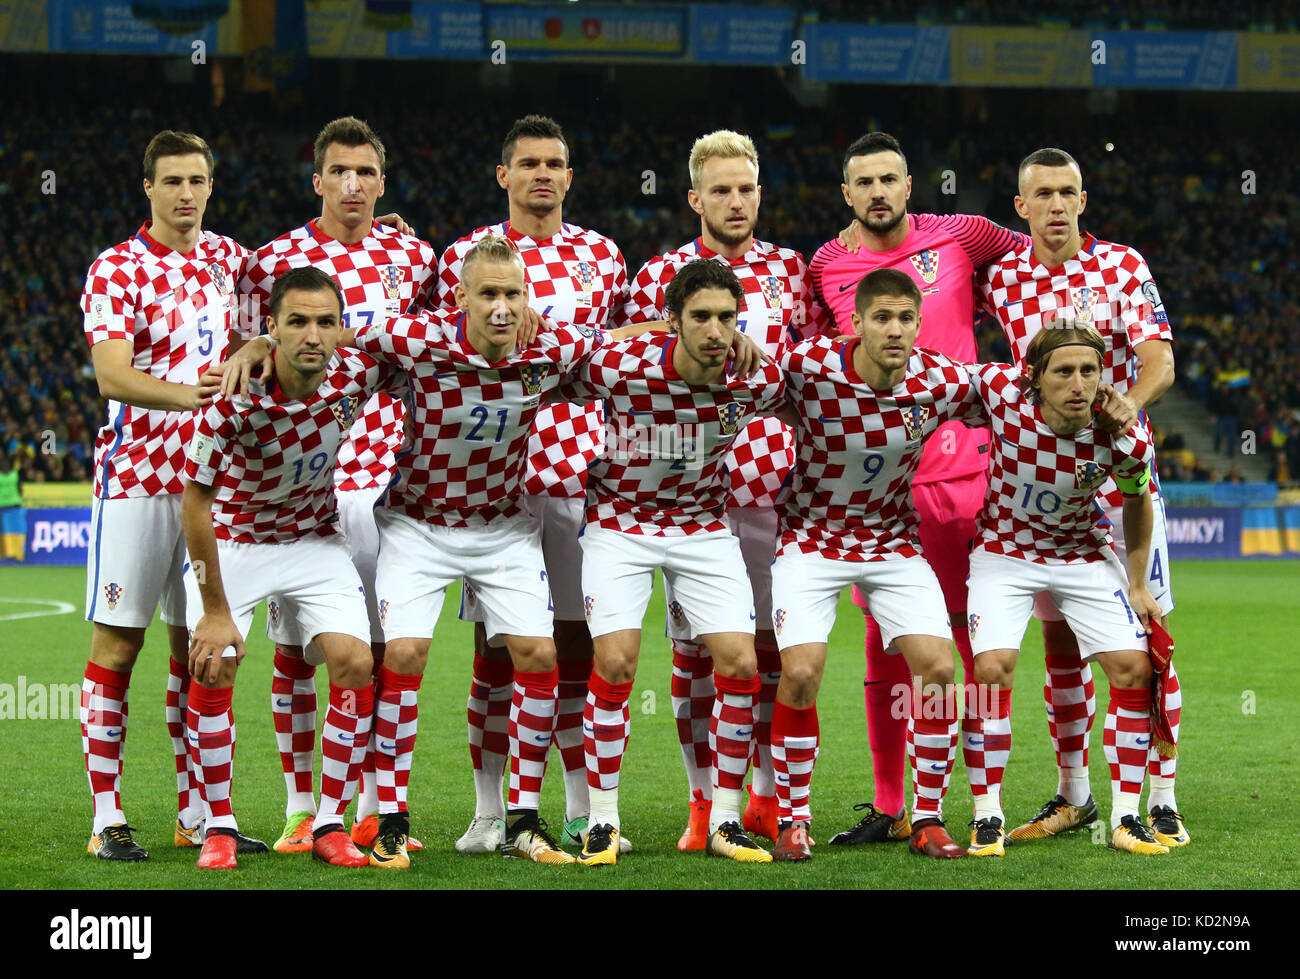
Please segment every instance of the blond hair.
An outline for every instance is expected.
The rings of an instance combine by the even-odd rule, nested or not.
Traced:
[[[507,239],[498,235],[489,234],[477,241],[469,250],[462,261],[460,280],[465,281],[467,271],[472,264],[479,261],[491,261],[501,263],[513,262],[518,266],[521,272],[526,274],[525,264],[514,244]]]
[[[757,174],[758,168],[758,157],[752,138],[730,130],[718,130],[700,137],[693,144],[689,159],[688,168],[692,186],[698,191],[700,187],[702,168],[707,160],[713,158],[747,158],[753,165]]]

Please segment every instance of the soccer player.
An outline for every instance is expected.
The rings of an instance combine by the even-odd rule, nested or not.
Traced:
[[[584,739],[591,805],[591,828],[578,861],[590,867],[617,863],[621,828],[618,806],[619,777],[630,729],[629,700],[639,654],[641,625],[656,568],[662,568],[688,618],[708,630],[701,636],[714,661],[716,691],[710,729],[712,793],[707,852],[744,862],[770,862],[771,857],[742,830],[740,802],[752,748],[755,698],[760,686],[754,647],[753,593],[746,579],[739,543],[729,529],[725,512],[730,486],[724,461],[737,434],[752,416],[781,408],[784,388],[779,369],[767,363],[752,380],[727,376],[727,358],[745,291],[734,273],[721,263],[704,260],[687,263],[668,285],[664,302],[674,336],[654,339],[635,338],[607,346],[585,361],[561,393],[583,401],[604,400],[608,427],[604,453],[591,470],[585,528],[582,536],[584,605],[596,652],[584,717]]]
[[[409,866],[407,791],[418,717],[417,695],[447,584],[463,575],[484,608],[487,637],[503,636],[513,664],[513,692],[508,730],[511,769],[504,853],[548,864],[572,863],[574,858],[559,848],[538,816],[540,788],[554,732],[557,676],[549,593],[539,523],[521,504],[530,426],[542,399],[581,356],[602,341],[604,335],[590,328],[562,326],[543,332],[531,348],[516,351],[517,335],[527,299],[523,260],[507,239],[486,235],[465,255],[457,295],[459,311],[438,309],[377,323],[356,336],[357,347],[406,370],[411,379],[414,445],[399,458],[397,473],[376,514],[381,544],[376,589],[386,645],[376,716],[379,831],[370,862],[395,869]]]
[[[969,371],[989,414],[994,434],[990,484],[970,562],[969,629],[975,660],[978,709],[972,719],[978,746],[965,755],[975,803],[975,818],[969,853],[979,856],[1003,856],[1006,839],[1000,791],[1011,745],[1010,706],[1018,649],[1038,591],[1047,590],[1074,631],[1082,657],[1100,662],[1111,684],[1104,745],[1112,780],[1111,848],[1149,855],[1168,853],[1137,816],[1152,732],[1147,647],[1151,619],[1162,620],[1162,611],[1147,588],[1145,571],[1151,537],[1152,505],[1147,483],[1154,450],[1145,427],[1138,423],[1121,433],[1102,432],[1092,416],[1108,346],[1095,328],[1066,320],[1038,333],[1026,349],[1022,379],[1017,368],[996,364],[972,366]],[[1094,507],[1098,488],[1112,474],[1124,498],[1122,506],[1127,543],[1128,580]]]
[[[537,314],[585,328],[605,329],[627,297],[627,271],[621,252],[608,236],[563,222],[563,202],[574,176],[561,126],[547,117],[531,115],[515,121],[505,138],[496,177],[508,200],[508,221],[480,228],[451,244],[440,257],[438,283],[438,305],[454,308],[468,250],[488,235],[501,235],[515,247],[524,264],[530,308]],[[554,639],[558,654],[559,697],[554,735],[564,774],[566,805],[562,842],[581,845],[589,808],[581,726],[593,650],[582,608],[580,533],[588,467],[596,460],[603,435],[601,407],[551,403],[539,409],[530,438],[523,487],[526,508],[541,517],[543,550],[554,611]],[[476,799],[475,816],[455,847],[462,852],[495,852],[505,833],[502,777],[507,754],[507,725],[514,679],[511,661],[503,649],[486,644],[483,627],[485,611],[473,589],[466,589],[461,614],[475,623],[475,653],[468,707],[468,736]]]
[[[1144,258],[1134,249],[1080,233],[1079,219],[1088,201],[1078,164],[1066,151],[1046,147],[1028,155],[1020,164],[1016,212],[1030,224],[1031,240],[980,271],[977,282],[979,300],[1002,325],[1017,363],[1023,363],[1029,343],[1058,317],[1074,317],[1097,328],[1106,343],[1101,380],[1115,391],[1097,419],[1103,431],[1126,432],[1146,406],[1163,394],[1175,378],[1168,316]],[[1035,615],[1042,621],[1047,667],[1044,694],[1059,773],[1057,794],[1031,821],[1010,831],[1011,839],[1044,838],[1095,822],[1097,812],[1088,781],[1088,740],[1096,710],[1090,665],[1080,659],[1075,633],[1046,593],[1035,602]],[[1151,784],[1147,820],[1160,844],[1177,847],[1190,841],[1175,799],[1176,761],[1153,742],[1148,763]],[[1156,478],[1150,479],[1154,522],[1145,580],[1165,616],[1174,609],[1163,507]],[[1121,513],[1123,497],[1112,480],[1101,484],[1098,505],[1111,525],[1117,551],[1123,556],[1126,539]],[[1166,705],[1177,740],[1181,697],[1176,671],[1171,663],[1167,676]]]
[[[924,317],[917,345],[963,363],[978,359],[974,333],[973,280],[976,268],[1013,248],[1023,237],[976,215],[907,214],[912,181],[898,141],[886,133],[872,132],[851,143],[844,156],[842,194],[855,215],[846,237],[860,236],[862,248],[850,252],[839,239],[823,244],[809,264],[811,298],[831,314],[840,332],[852,333],[853,291],[864,274],[879,268],[894,268],[909,275],[922,291]],[[966,621],[967,546],[986,487],[987,431],[949,422],[926,446],[912,487],[924,552],[943,588],[952,631],[969,685],[972,665]],[[910,835],[904,797],[905,719],[892,709],[895,691],[912,683],[904,658],[885,656],[878,626],[869,614],[866,619],[866,670],[865,697],[875,794],[858,825],[830,840],[841,845],[908,839]]]
[[[685,264],[699,258],[711,259],[733,270],[744,291],[735,326],[774,359],[787,341],[803,332],[809,316],[803,257],[797,252],[753,237],[761,196],[757,153],[751,138],[725,129],[699,137],[690,151],[688,203],[700,217],[700,234],[693,241],[648,261],[636,274],[619,322],[663,321],[667,285]],[[776,497],[795,460],[790,430],[773,416],[754,418],[737,436],[727,457],[731,493],[728,508],[729,525],[739,540],[753,594],[757,628],[755,644],[761,686],[755,714],[753,781],[741,823],[746,832],[775,840],[777,834],[775,789],[770,746],[770,722],[782,662],[771,627],[771,566],[777,539]],[[690,799],[688,825],[677,846],[682,850],[703,850],[707,843],[712,784],[709,727],[715,695],[712,662],[699,638],[699,629],[688,620],[669,586],[666,596],[669,613],[667,631],[673,645],[672,704],[688,780]]]
[[[771,728],[781,831],[772,858],[784,861],[809,860],[810,784],[820,737],[816,703],[839,594],[846,585],[857,583],[876,611],[886,645],[900,653],[917,679],[906,731],[915,795],[910,836],[911,852],[939,858],[965,857],[943,827],[941,809],[957,747],[958,729],[950,626],[939,581],[916,544],[917,521],[910,485],[921,461],[923,442],[952,419],[982,425],[984,415],[964,366],[912,345],[922,325],[922,294],[910,277],[894,269],[879,269],[864,276],[855,291],[854,338],[823,337],[798,343],[784,352],[780,361],[798,417],[796,436],[798,458],[782,516],[781,542],[772,572],[773,619],[783,666]]]
[[[248,335],[237,336],[236,289],[248,252],[234,241],[202,229],[202,220],[213,186],[213,155],[205,141],[196,135],[167,130],[153,137],[144,154],[144,190],[150,201],[151,219],[127,240],[102,252],[89,269],[81,301],[99,391],[108,401],[108,420],[96,440],[94,494],[86,596],[86,618],[93,623],[91,650],[84,677],[80,710],[83,751],[95,809],[89,851],[104,860],[147,860],[147,852],[133,841],[122,807],[120,790],[131,671],[160,602],[171,652],[165,714],[176,765],[179,809],[173,837],[177,846],[201,845],[204,809],[195,784],[184,732],[189,681],[185,599],[181,578],[184,550],[181,517],[185,449],[194,431],[195,411],[209,405],[220,381],[205,372]],[[245,839],[244,853],[266,845]]]
[[[254,253],[240,291],[248,297],[244,308],[255,330],[265,321],[272,284],[289,269],[311,266],[323,270],[339,284],[345,301],[341,327],[361,329],[375,321],[408,312],[432,301],[437,259],[430,244],[375,221],[375,206],[385,191],[385,145],[364,121],[346,116],[328,123],[316,136],[313,187],[322,200],[320,216],[262,246]],[[365,404],[340,450],[335,477],[340,525],[364,586],[371,625],[371,646],[376,666],[382,661],[384,644],[374,592],[378,539],[373,513],[374,503],[391,480],[403,436],[405,378],[398,373],[395,389],[375,392]],[[276,594],[269,603],[267,634],[276,644],[271,699],[277,743],[286,785],[285,827],[273,848],[280,852],[310,851],[317,808],[313,788],[313,761],[316,731],[315,665],[304,657],[294,608]],[[371,846],[378,830],[373,746],[368,750],[351,834],[357,846]]]
[[[185,580],[192,637],[188,663],[198,684],[190,690],[187,719],[190,750],[203,798],[209,809],[206,838],[197,864],[200,869],[234,869],[237,826],[230,798],[235,732],[231,707],[235,675],[257,604],[275,593],[293,610],[302,634],[316,644],[330,672],[330,705],[323,728],[322,803],[313,825],[313,856],[335,866],[360,867],[369,863],[343,829],[343,815],[353,796],[368,742],[373,704],[372,667],[364,592],[339,526],[333,476],[336,459],[360,404],[395,372],[354,351],[333,359],[342,328],[343,295],[334,280],[315,267],[290,270],[276,280],[269,299],[269,336],[275,344],[274,371],[244,398],[219,399],[200,418],[187,458],[183,518],[188,551]]]

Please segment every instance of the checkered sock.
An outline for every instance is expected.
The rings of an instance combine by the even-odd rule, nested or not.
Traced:
[[[709,739],[713,762],[714,809],[719,805],[719,789],[737,792],[737,800],[743,787],[752,752],[754,720],[754,701],[761,685],[757,676],[746,678],[727,677],[716,675],[714,681],[717,689],[711,719]]]
[[[316,812],[313,784],[313,765],[315,748],[317,705],[314,667],[301,658],[287,656],[278,645],[275,650],[271,698],[275,735],[286,787],[286,817],[298,812]]]
[[[371,715],[366,752],[361,767],[360,782],[354,819],[354,823],[361,822],[378,811],[378,805],[375,770],[376,739],[374,721],[374,706],[377,702],[380,690],[378,671],[382,663],[382,653],[374,662],[371,689]]]
[[[1166,805],[1177,811],[1177,806],[1174,790],[1178,758],[1162,758],[1153,743],[1149,752],[1148,769],[1151,780],[1148,807],[1152,808],[1158,805]],[[1177,744],[1179,736],[1181,713],[1181,689],[1174,665],[1171,660],[1166,674],[1165,685],[1165,694],[1170,716],[1171,731]]]
[[[1081,662],[1077,655],[1055,655],[1050,650],[1046,658],[1046,676],[1043,691],[1051,737],[1059,771],[1058,792],[1070,805],[1082,806],[1090,793],[1087,774],[1090,733],[1095,716],[1095,689],[1090,665]]]
[[[128,711],[127,694],[131,673],[113,671],[88,661],[82,685],[79,713],[84,755],[94,809],[93,834],[98,835],[108,826],[127,822],[121,807],[120,789]]]
[[[193,828],[205,815],[201,798],[198,791],[186,738],[186,717],[190,679],[188,664],[169,657],[168,664],[169,668],[165,710],[165,722],[173,747],[177,784],[178,806],[178,819],[185,828]]]
[[[670,695],[690,791],[700,791],[704,799],[712,799],[711,757],[709,749],[708,732],[715,694],[712,658],[701,644],[686,640],[673,639],[673,664]]]
[[[321,804],[312,830],[318,830],[330,825],[343,826],[343,814],[352,800],[369,743],[374,704],[373,685],[356,688],[341,688],[330,683],[329,704],[322,733]]]
[[[514,690],[509,717],[510,782],[508,804],[509,811],[528,810],[535,812],[540,808],[540,791],[555,732],[558,676],[558,670],[554,668],[546,671],[514,671]]]
[[[976,819],[995,817],[1005,820],[1001,804],[1001,787],[1011,745],[1010,711],[1012,689],[978,684],[975,698],[975,719],[979,722],[963,729],[963,755],[974,800]]]
[[[978,702],[979,690],[973,679],[974,673],[973,652],[968,628],[964,626],[959,628],[951,628],[951,633],[958,651],[963,670],[963,681],[962,694],[964,707],[959,725],[959,741],[970,732],[982,731],[977,714],[976,706]],[[983,735],[976,734],[977,739]]]
[[[630,735],[630,712],[628,703],[633,683],[610,683],[593,670],[589,680],[587,701],[584,712],[584,748],[594,820],[597,812],[597,791],[617,790],[622,761]]]
[[[503,818],[506,814],[502,790],[502,781],[509,755],[508,725],[514,686],[514,668],[510,659],[489,659],[475,653],[468,707],[469,744],[476,796],[476,815]]]
[[[233,757],[236,735],[232,709],[233,686],[210,688],[193,683],[188,699],[187,720],[189,747],[202,797],[208,808],[207,829],[220,828],[237,829],[230,796],[231,792]]]
[[[753,764],[751,792],[755,797],[775,797],[774,767],[771,743],[771,727],[777,688],[781,678],[781,659],[779,649],[774,643],[756,643],[755,648],[761,685],[755,704]]]
[[[555,739],[563,770],[566,801],[566,821],[588,814],[590,807],[586,771],[582,724],[588,690],[587,686],[592,667],[592,659],[558,659],[558,677]]]
[[[908,754],[913,776],[914,820],[929,818],[941,818],[943,798],[948,788],[958,741],[958,725],[955,692],[949,691],[942,696],[927,696],[921,699],[919,712],[913,710],[908,723],[907,738]]]
[[[375,766],[380,815],[407,811],[407,793],[418,726],[418,693],[423,677],[419,675],[398,674],[381,665],[379,673],[381,693],[375,707],[374,724],[376,743]]]
[[[1112,687],[1104,731],[1104,751],[1111,775],[1112,797],[1112,829],[1117,828],[1125,815],[1138,816],[1141,791],[1146,773],[1147,759],[1151,739],[1150,694],[1146,688],[1125,689]]]
[[[904,769],[907,723],[905,713],[894,709],[898,696],[910,697],[912,674],[902,655],[889,656],[884,651],[878,625],[870,615],[864,615],[866,634],[865,643],[866,663],[865,694],[868,734],[875,790],[873,803],[877,809],[891,815],[896,815],[905,808]]]
[[[806,708],[794,708],[778,701],[774,705],[771,730],[773,763],[775,770],[775,790],[778,801],[778,822],[811,820],[810,797],[810,784],[819,747],[819,723],[815,704]]]

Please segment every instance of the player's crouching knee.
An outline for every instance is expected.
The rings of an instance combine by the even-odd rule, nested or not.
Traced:
[[[374,657],[369,647],[359,641],[337,643],[335,649],[327,651],[327,660],[331,681],[336,686],[344,688],[358,688],[368,685],[371,681],[374,668]]]

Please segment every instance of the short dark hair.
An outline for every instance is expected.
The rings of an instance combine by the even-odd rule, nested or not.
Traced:
[[[156,177],[157,160],[162,157],[199,154],[204,157],[210,179],[215,167],[214,156],[207,142],[195,134],[170,130],[165,130],[156,134],[150,141],[146,149],[143,160],[143,177],[153,183]]]
[[[881,268],[868,273],[859,281],[855,294],[855,311],[860,315],[864,315],[876,298],[882,296],[893,296],[911,299],[919,315],[923,300],[920,289],[911,277],[895,269]]]
[[[383,143],[366,122],[352,116],[336,118],[324,126],[317,136],[314,145],[314,172],[322,175],[327,150],[330,145],[337,144],[347,147],[355,147],[367,144],[373,147],[378,157],[380,174],[385,173],[386,155]]]
[[[728,267],[711,259],[695,259],[681,267],[667,286],[664,302],[666,312],[680,317],[690,297],[702,289],[725,289],[736,299],[738,309],[744,295],[744,290],[734,272]]]
[[[1050,167],[1074,166],[1080,173],[1082,179],[1081,168],[1076,160],[1067,152],[1061,149],[1052,147],[1045,147],[1034,151],[1024,158],[1019,165],[1017,172],[1017,182],[1019,183],[1028,167],[1036,165]]]
[[[888,133],[878,131],[869,133],[852,142],[846,151],[842,164],[843,180],[846,185],[849,181],[848,168],[850,160],[855,157],[870,155],[881,152],[894,152],[898,154],[902,162],[904,177],[909,173],[906,158],[897,139]]]
[[[530,114],[515,121],[508,132],[502,146],[502,165],[509,168],[511,164],[517,141],[521,138],[544,139],[557,139],[563,144],[566,166],[569,161],[569,148],[561,127],[556,121],[546,116]]]
[[[341,290],[336,281],[321,269],[311,266],[290,269],[277,278],[272,288],[269,300],[269,315],[272,319],[277,317],[285,294],[291,290],[311,292],[331,291],[339,304],[340,318],[345,307]]]

